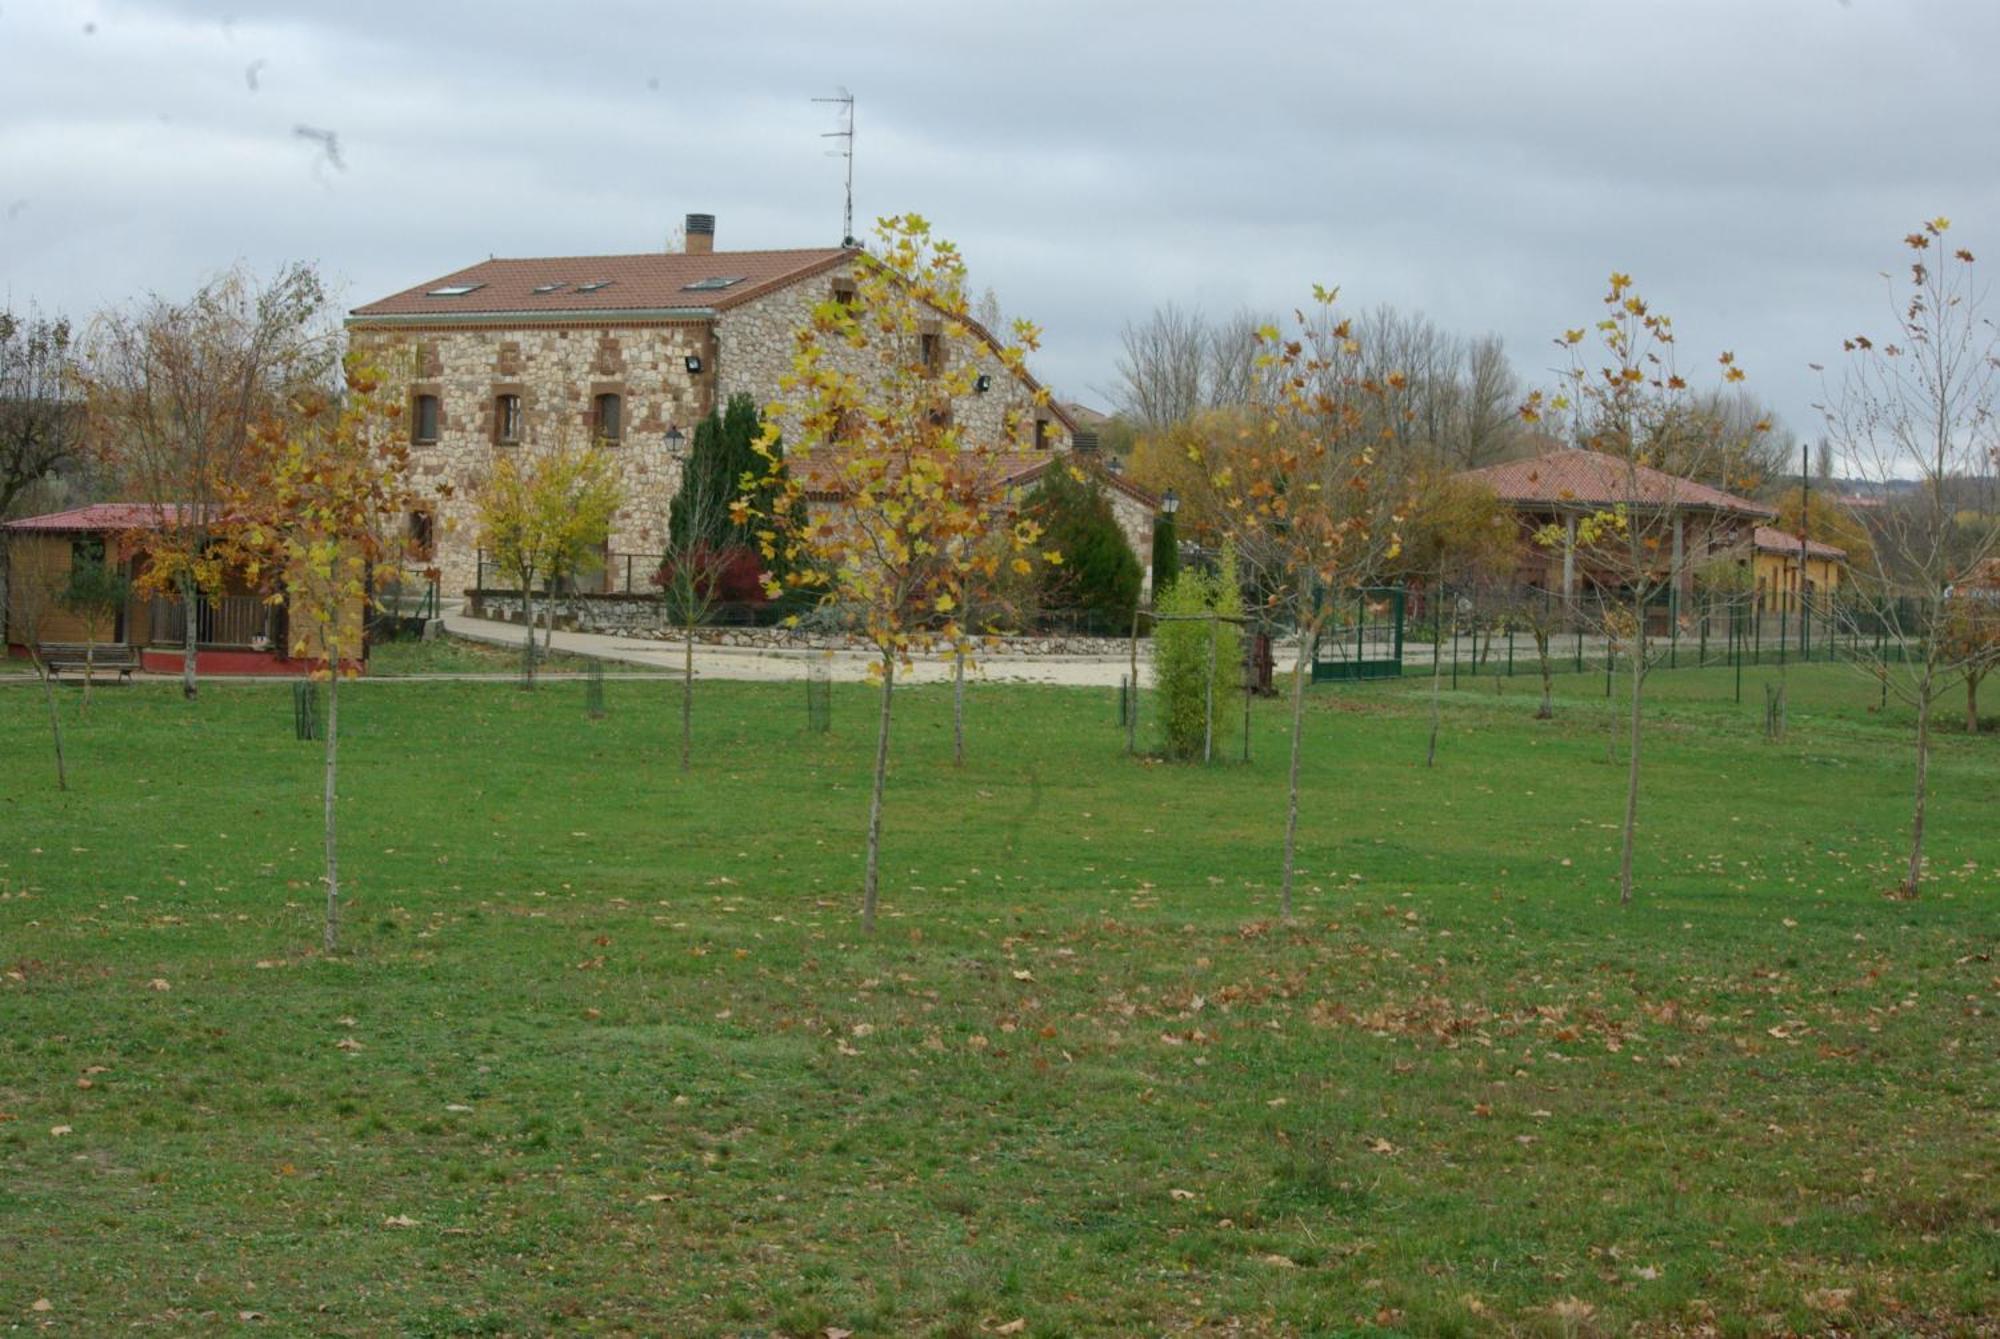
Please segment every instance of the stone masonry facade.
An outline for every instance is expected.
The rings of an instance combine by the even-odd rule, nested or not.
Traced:
[[[416,483],[431,513],[428,523],[412,519],[412,529],[428,528],[443,590],[453,597],[479,582],[477,491],[501,455],[594,438],[598,396],[619,395],[621,430],[613,446],[626,498],[612,524],[602,589],[628,590],[620,555],[660,553],[686,450],[698,420],[737,392],[750,393],[762,407],[781,398],[780,381],[790,367],[796,330],[850,273],[842,264],[705,316],[647,321],[621,319],[617,312],[548,312],[518,321],[350,318],[349,345],[384,369],[406,409]],[[1008,450],[1066,452],[1072,445],[1068,429],[1051,408],[1035,406],[1033,388],[1007,370],[993,350],[974,335],[954,345],[992,379],[989,391],[962,396],[951,408],[954,418],[973,439],[998,443],[1010,409],[1026,427]],[[1150,509],[1114,492],[1120,522],[1142,564],[1150,558]],[[502,396],[519,396],[522,417],[516,442],[502,442],[498,420]],[[415,407],[420,396],[437,397],[436,440],[418,441]],[[649,572],[636,572],[631,587],[644,591]],[[684,440],[670,448],[666,434],[676,427]]]

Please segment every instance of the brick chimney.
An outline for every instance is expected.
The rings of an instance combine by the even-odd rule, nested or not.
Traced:
[[[712,254],[714,249],[715,216],[707,213],[688,213],[684,219],[685,254],[694,255]]]

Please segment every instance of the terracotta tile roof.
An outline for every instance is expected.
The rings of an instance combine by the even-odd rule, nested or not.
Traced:
[[[149,503],[112,502],[93,504],[61,512],[19,519],[6,523],[4,528],[11,531],[87,533],[96,532],[117,532],[156,528],[179,523],[183,507],[179,504],[154,505]]]
[[[1754,529],[1753,544],[1758,551],[1771,552],[1796,556],[1801,545],[1798,536],[1774,527],[1759,526]],[[1844,560],[1847,556],[1845,549],[1817,541],[1807,540],[1806,549],[1809,557],[1836,560]]]
[[[635,255],[490,259],[351,310],[350,319],[363,324],[373,317],[469,317],[519,313],[584,314],[670,309],[723,310],[837,264],[859,253],[842,247],[698,254],[648,253]],[[690,289],[690,285],[720,279],[736,280],[724,288]],[[455,296],[437,296],[437,290],[471,286],[471,291]],[[605,285],[582,292],[584,285]]]
[[[1070,458],[1067,452],[1040,451],[1003,453],[983,456],[968,451],[962,458],[969,467],[976,463],[984,468],[999,486],[1010,489],[1030,485],[1053,463]],[[810,496],[820,500],[837,500],[841,494],[839,457],[835,450],[824,448],[813,452],[788,455],[787,462]],[[1106,485],[1150,508],[1157,508],[1159,499],[1142,487],[1118,475],[1102,472],[1100,477]]]
[[[1487,485],[1506,503],[1517,506],[1573,506],[1604,507],[1620,503],[1643,508],[1709,511],[1741,516],[1776,518],[1772,508],[1700,483],[1638,465],[1630,475],[1626,463],[1608,454],[1584,450],[1565,449],[1464,473],[1460,477]]]

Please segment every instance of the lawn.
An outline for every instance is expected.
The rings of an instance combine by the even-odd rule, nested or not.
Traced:
[[[969,764],[952,768],[947,690],[902,693],[886,832],[882,930],[864,943],[855,923],[874,705],[866,687],[836,687],[831,733],[808,732],[803,686],[701,684],[696,770],[676,771],[674,684],[611,681],[606,720],[585,719],[582,683],[369,682],[342,693],[345,951],[319,955],[319,749],[294,739],[288,686],[210,684],[192,707],[169,684],[100,689],[86,717],[64,696],[73,789],[54,791],[40,689],[0,687],[0,1320],[72,1334],[237,1327],[315,1334],[962,1334],[1992,1333],[2000,1282],[2000,738],[1940,737],[1927,895],[1890,902],[1908,811],[1907,723],[1840,667],[1794,669],[1791,737],[1761,740],[1762,680],[1706,670],[1656,676],[1636,905],[1615,902],[1623,762],[1608,763],[1602,676],[1564,677],[1556,722],[1535,723],[1530,678],[1447,693],[1438,767],[1425,769],[1426,682],[1318,690],[1308,720],[1299,923],[1275,919],[1285,711],[1258,704],[1252,763],[1198,769],[1124,758],[1112,693],[1025,687],[973,688]]]

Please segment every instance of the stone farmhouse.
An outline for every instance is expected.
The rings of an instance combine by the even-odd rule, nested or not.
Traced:
[[[697,421],[741,391],[763,405],[779,398],[779,379],[789,370],[794,334],[816,305],[852,289],[860,250],[847,248],[716,252],[714,216],[693,213],[686,218],[684,253],[486,260],[352,310],[346,322],[350,345],[381,365],[405,403],[418,484],[434,500],[407,521],[415,551],[440,571],[445,592],[471,589],[479,579],[475,489],[500,454],[560,441],[599,440],[616,452],[627,498],[614,520],[601,581],[603,591],[645,591],[653,565],[624,558],[660,552],[669,510]],[[997,440],[1010,411],[1025,428],[1008,473],[1025,481],[1079,443],[1076,422],[1059,403],[1038,404],[1035,380],[1004,367],[991,334],[971,322],[979,389],[953,403],[950,413],[973,435]],[[1152,498],[1122,482],[1110,490],[1129,541],[1143,563],[1150,554]]]

